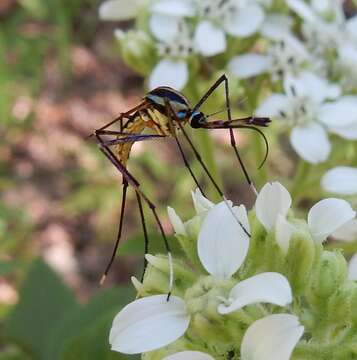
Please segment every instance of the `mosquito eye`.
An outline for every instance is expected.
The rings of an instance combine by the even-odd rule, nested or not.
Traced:
[[[206,121],[204,114],[203,116],[203,113],[199,112],[200,113],[195,113],[191,118],[191,119],[190,123],[193,128],[198,128],[202,127],[203,123],[204,125]]]

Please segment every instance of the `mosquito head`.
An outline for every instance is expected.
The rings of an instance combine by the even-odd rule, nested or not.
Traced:
[[[189,121],[192,128],[200,128],[204,126],[207,122],[207,118],[206,117],[202,112],[197,111],[190,113]]]

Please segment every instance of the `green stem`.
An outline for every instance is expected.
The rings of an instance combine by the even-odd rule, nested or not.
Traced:
[[[300,159],[296,173],[295,178],[292,185],[290,189],[290,193],[295,203],[298,203],[299,197],[303,195],[304,193],[304,184],[306,184],[311,168],[311,164],[301,159]]]

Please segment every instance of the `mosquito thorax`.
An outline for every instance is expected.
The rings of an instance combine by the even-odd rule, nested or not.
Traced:
[[[191,113],[189,117],[189,122],[192,128],[200,128],[204,126],[207,122],[207,120],[205,114],[201,112],[195,111]]]

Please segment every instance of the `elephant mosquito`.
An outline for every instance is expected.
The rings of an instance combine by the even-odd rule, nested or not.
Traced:
[[[159,228],[168,256],[170,272],[168,299],[171,293],[173,285],[173,265],[170,247],[161,222],[158,216],[155,204],[142,192],[139,181],[127,170],[127,164],[133,144],[136,142],[170,137],[174,139],[176,143],[184,163],[198,188],[204,193],[187,160],[177,133],[182,132],[184,138],[223,201],[227,202],[223,192],[209,171],[185,129],[185,125],[189,124],[193,129],[229,129],[230,143],[234,150],[237,159],[242,169],[247,182],[256,196],[257,192],[238,151],[233,129],[248,129],[256,131],[263,137],[266,147],[266,155],[260,167],[264,164],[268,154],[268,143],[264,134],[258,127],[267,127],[271,120],[266,117],[257,117],[251,116],[232,120],[230,105],[228,78],[223,74],[208,90],[202,97],[195,106],[191,107],[185,96],[179,92],[169,87],[163,86],[158,87],[146,94],[141,102],[133,108],[121,114],[112,121],[98,129],[91,135],[95,137],[102,152],[111,162],[122,175],[122,198],[120,219],[118,233],[112,255],[101,279],[100,283],[103,283],[111,267],[116,255],[122,232],[125,209],[127,189],[129,185],[133,187],[135,191],[140,214],[145,242],[145,253],[147,253],[149,244],[147,229],[145,223],[142,200],[148,205]],[[209,117],[199,110],[201,106],[223,82],[225,86],[225,92],[226,108],[228,120],[207,121]],[[247,230],[232,211],[231,212],[245,233],[250,236]],[[107,130],[114,124],[119,124],[119,130]],[[152,134],[142,134],[145,129],[151,130]]]

